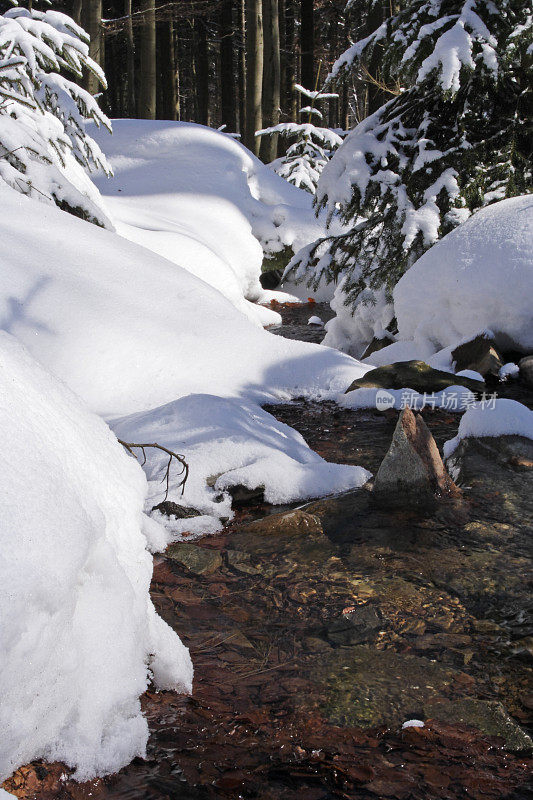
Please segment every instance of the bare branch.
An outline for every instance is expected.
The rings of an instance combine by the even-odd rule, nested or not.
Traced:
[[[142,467],[146,462],[146,448],[152,448],[160,450],[169,455],[169,460],[166,467],[165,473],[161,482],[166,482],[165,500],[168,498],[170,474],[170,469],[173,458],[182,466],[178,475],[184,475],[177,487],[181,487],[183,496],[185,484],[187,480],[189,472],[189,468],[184,456],[177,453],[157,443],[131,443],[118,439],[119,443],[135,458],[138,459],[133,449],[140,449],[143,454],[143,458]]]

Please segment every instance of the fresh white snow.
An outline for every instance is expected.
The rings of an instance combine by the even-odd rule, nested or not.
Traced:
[[[505,435],[517,435],[533,439],[533,412],[526,406],[516,401],[509,399],[497,399],[491,403],[480,401],[472,405],[461,419],[457,436],[445,442],[443,450],[446,459],[452,454],[462,439],[469,437],[495,437]]]
[[[189,654],[177,636],[156,613],[148,593],[153,563],[145,547],[143,505],[148,485],[142,470],[118,443],[104,422],[86,409],[66,386],[52,376],[10,335],[0,331],[0,425],[2,432],[3,457],[0,464],[0,709],[0,782],[19,766],[34,759],[59,760],[74,768],[79,779],[116,771],[145,750],[149,730],[140,709],[139,696],[146,688],[151,674],[157,687],[191,691],[192,669]]]
[[[315,218],[309,194],[290,185],[234,139],[213,129],[189,123],[121,119],[113,121],[113,137],[89,125],[88,130],[106,153],[114,170],[114,179],[100,178],[96,181],[118,232],[128,239],[150,249],[191,272],[216,288],[244,313],[264,324],[280,322],[279,314],[256,304],[270,300],[259,284],[263,253],[273,255],[290,246],[294,251],[323,234],[323,224]]]

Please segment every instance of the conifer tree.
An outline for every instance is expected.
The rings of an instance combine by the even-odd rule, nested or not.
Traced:
[[[324,169],[317,188],[316,207],[327,209],[328,215],[338,214],[350,230],[321,240],[299,252],[288,267],[294,277],[316,287],[323,275],[329,281],[342,277],[346,303],[356,304],[359,293],[368,287],[390,291],[407,268],[430,246],[481,206],[503,198],[532,191],[531,159],[531,96],[530,71],[532,59],[530,4],[524,0],[412,0],[365,38],[352,45],[335,64],[326,85],[331,87],[358,69],[359,64],[369,63],[377,49],[381,50],[384,80],[398,87],[389,101],[357,125]]]
[[[337,98],[338,94],[307,90],[296,83],[294,90],[312,102],[300,109],[299,113],[303,116],[307,116],[307,122],[299,123],[282,123],[256,132],[256,136],[274,136],[278,135],[291,141],[285,154],[271,163],[272,168],[282,177],[295,186],[315,194],[320,175],[325,166],[343,141],[339,133],[331,129],[315,125],[311,120],[315,117],[322,121],[324,114],[314,105],[321,100]]]
[[[111,225],[99,204],[99,194],[84,170],[102,169],[111,172],[97,143],[85,131],[85,121],[90,119],[109,128],[110,122],[101,111],[95,98],[65,74],[81,80],[83,68],[93,71],[105,89],[105,78],[100,68],[89,58],[89,42],[86,34],[69,16],[52,10],[42,11],[14,8],[0,16],[0,178],[18,192],[54,204],[105,227]]]

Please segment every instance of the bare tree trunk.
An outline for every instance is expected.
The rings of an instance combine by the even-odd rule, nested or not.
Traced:
[[[369,116],[384,104],[388,98],[383,90],[377,85],[369,80],[367,83],[367,105],[366,111]],[[384,9],[382,3],[373,4],[371,0],[369,1],[368,19],[366,35],[370,34],[380,26],[384,20]],[[382,57],[380,48],[375,48],[374,53],[367,66],[370,76],[379,82],[380,74],[380,62]]]
[[[198,117],[196,121],[204,125],[209,125],[209,72],[208,49],[207,31],[206,20],[203,18],[195,18],[196,44],[196,90],[198,109]]]
[[[301,53],[301,82],[304,87],[309,89],[313,89],[315,80],[314,69],[314,0],[301,0],[301,24],[300,31]]]
[[[141,29],[140,52],[140,84],[138,110],[138,117],[145,119],[156,119],[156,34],[155,11],[155,0],[142,0],[141,10],[143,11],[143,20]]]
[[[263,66],[263,33],[262,10],[262,0],[246,0],[246,54],[247,76],[246,119],[246,124],[244,144],[258,156],[260,147],[260,137],[255,137],[255,132],[262,128],[262,88]]]
[[[294,89],[294,85],[297,81],[297,57],[295,35],[295,7],[294,0],[285,0],[285,39],[284,48],[286,61],[284,90],[285,103],[288,110],[287,113],[289,120],[294,122],[298,122],[298,113],[297,98]]]
[[[82,0],[74,0],[72,10],[72,17],[77,24],[82,26]],[[28,3],[28,9],[30,6]]]
[[[339,22],[335,10],[330,23],[330,34],[329,38],[330,48],[330,57],[332,61],[337,58],[338,38],[338,28]],[[335,129],[338,125],[338,99],[330,99],[328,104],[329,120],[329,126]]]
[[[228,131],[237,131],[237,118],[235,83],[233,56],[234,52],[234,41],[233,0],[222,0],[220,8],[220,70],[221,92],[221,124],[226,126]]]
[[[158,26],[158,54],[159,68],[158,72],[160,80],[160,103],[157,116],[157,119],[176,120],[176,76],[174,42],[174,26],[172,18],[161,22]]]
[[[126,100],[127,116],[134,117],[136,108],[135,97],[135,48],[133,28],[132,9],[132,0],[125,0],[124,7],[124,14],[126,17],[125,29],[126,39]]]
[[[101,20],[102,20],[102,0],[85,0],[81,9],[82,23],[90,38],[89,55],[99,66],[103,66],[103,40]],[[98,78],[92,72],[86,71],[84,75],[83,84],[84,88],[92,94],[99,93],[100,85]]]
[[[263,102],[263,114],[262,127],[278,125],[280,114],[280,45],[278,0],[263,0],[264,36]],[[261,159],[266,163],[270,162],[276,157],[277,151],[278,138],[277,134],[269,137],[262,137],[260,152]]]
[[[245,7],[245,0],[239,0],[239,57],[238,65],[239,79],[239,131],[244,138],[246,128],[246,57],[246,30]]]

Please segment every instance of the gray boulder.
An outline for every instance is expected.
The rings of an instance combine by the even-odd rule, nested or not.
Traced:
[[[452,359],[455,365],[456,371],[469,370],[476,371],[484,377],[490,376],[497,379],[503,362],[494,344],[492,338],[483,333],[457,347],[451,352]]]
[[[398,389],[409,388],[421,393],[439,392],[453,385],[461,385],[473,392],[483,393],[485,386],[484,382],[458,376],[448,372],[434,369],[423,361],[411,360],[412,361],[399,362],[374,369],[365,374],[362,378],[355,380],[346,391],[346,393],[361,388],[371,388]]]

